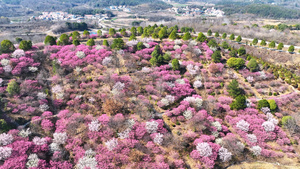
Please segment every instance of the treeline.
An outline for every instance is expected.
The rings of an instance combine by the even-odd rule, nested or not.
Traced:
[[[215,4],[218,6],[231,6],[235,5],[242,6],[250,5],[252,3],[250,2],[246,2],[238,1],[226,0],[222,0],[224,1],[219,1],[219,2]]]
[[[167,21],[171,21],[176,19],[174,17],[164,16],[150,16],[149,18],[148,16],[148,21],[154,22],[163,21],[161,20]]]
[[[300,24],[292,25],[283,24],[280,24],[276,25],[265,25],[262,27],[269,29],[274,29],[284,31],[285,29],[296,30],[300,30]]]
[[[88,29],[88,25],[84,22],[79,23],[75,22],[69,23],[71,22],[66,22],[66,25],[68,29],[72,30],[76,30],[83,31]]]
[[[107,14],[108,17],[114,17],[115,15],[110,11],[106,11],[101,9],[97,9],[83,8],[70,8],[72,9],[68,9],[67,12],[74,15],[82,15],[80,16],[88,15],[103,14]]]
[[[167,4],[164,2],[160,1],[156,2],[154,0],[154,2],[149,4],[149,9],[152,10],[162,10],[170,8],[172,8],[172,5],[168,4]]]
[[[300,15],[299,10],[294,10],[281,7],[278,6],[268,5],[252,4],[247,6],[245,12],[248,13],[256,14],[263,17],[280,18],[294,19],[299,18]]]
[[[154,1],[158,2],[160,0],[64,0],[58,1],[52,0],[48,3],[53,2],[60,2],[74,4],[74,3],[83,4],[94,5],[103,7],[113,5],[120,5],[133,6],[145,3],[149,3]],[[1,1],[7,4],[11,4],[18,5],[27,0],[3,0]],[[36,0],[32,1],[37,3],[38,2],[42,0],[40,0]],[[181,1],[187,1],[185,0],[178,0]],[[51,4],[54,5],[58,5],[56,4]],[[32,3],[31,5],[33,5]]]
[[[244,6],[239,4],[225,4],[220,8],[226,13],[224,14],[229,15],[237,13],[249,13],[257,15],[261,17],[274,18],[281,18],[292,19],[296,19],[300,17],[300,13],[299,10],[295,10],[277,6],[273,5],[259,4],[252,4]]]
[[[96,1],[95,6],[96,7],[104,7],[113,5],[120,6],[118,5],[134,6],[146,3],[157,2],[159,1],[157,0],[99,0],[101,1]]]
[[[174,2],[181,3],[186,3],[190,0],[173,0]]]
[[[19,5],[21,1],[22,0],[3,0],[1,1],[7,4],[18,5]]]

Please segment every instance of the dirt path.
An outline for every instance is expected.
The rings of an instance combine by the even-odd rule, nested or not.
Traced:
[[[235,71],[234,72],[237,76],[241,83],[245,85],[249,88],[251,89],[251,90],[254,94],[257,100],[258,99],[262,99],[263,98],[257,91],[254,87],[253,88],[249,82],[245,82],[245,78],[240,74]]]

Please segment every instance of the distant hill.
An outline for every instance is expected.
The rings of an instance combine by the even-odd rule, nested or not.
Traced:
[[[251,1],[229,0],[225,0],[221,2],[219,2],[216,4],[218,8],[220,8],[224,11],[226,15],[229,15],[239,13],[247,13],[254,14],[260,17],[267,18],[282,19],[280,18],[289,19],[298,19],[300,16],[300,1],[298,0],[293,1],[287,0],[283,3],[280,2],[275,0],[264,1],[264,0]],[[286,3],[288,1],[291,3]]]
[[[21,5],[25,7],[27,7],[34,10],[38,10],[49,9],[47,10],[55,9],[68,8],[70,7],[84,4],[93,7],[104,7],[114,5],[120,6],[119,5],[133,6],[145,3],[148,3],[160,1],[161,0],[1,0],[6,4],[17,5]]]
[[[97,8],[101,8],[114,5],[115,6],[121,6],[119,5],[125,6],[134,6],[147,3],[156,4],[161,6],[162,5],[168,5],[160,0],[0,0],[0,16],[4,16],[8,17],[15,16],[25,15],[29,13],[35,12],[50,11],[67,11],[73,8],[78,7]]]

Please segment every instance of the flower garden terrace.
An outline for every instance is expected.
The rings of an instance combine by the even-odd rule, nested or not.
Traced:
[[[296,166],[299,138],[297,113],[299,106],[299,93],[296,88],[288,84],[286,79],[280,78],[280,70],[270,64],[263,64],[261,60],[241,52],[233,55],[234,48],[225,49],[226,44],[218,44],[213,40],[208,40],[202,33],[197,37],[190,36],[188,32],[193,30],[187,29],[181,37],[177,33],[187,28],[150,27],[116,31],[110,30],[108,35],[101,31],[85,44],[81,43],[90,35],[63,35],[54,42],[60,45],[52,44],[51,36],[46,42],[47,45],[38,44],[27,50],[13,49],[1,55],[1,101],[0,168],[76,168],[207,168],[224,168],[243,161],[272,161]],[[292,76],[293,81],[297,82],[297,77]]]

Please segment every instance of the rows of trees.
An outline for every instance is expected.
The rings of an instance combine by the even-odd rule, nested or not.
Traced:
[[[242,41],[242,37],[239,35],[236,39],[234,34],[231,34],[229,38],[229,40],[240,42]],[[276,43],[275,41],[271,41],[268,45],[269,48],[274,48],[272,49],[276,48]],[[257,45],[258,43],[258,39],[256,38],[254,38],[250,44],[251,45]],[[295,49],[296,48],[292,45],[288,48],[288,52],[293,53]],[[282,50],[284,46],[284,44],[283,43],[279,43],[277,47],[277,50]],[[260,46],[267,46],[267,42],[263,39],[262,41],[261,39]],[[223,33],[221,38],[224,39],[228,38],[227,37],[227,34],[225,33]],[[212,35],[212,31],[210,30],[209,29],[207,33],[209,35],[207,36],[211,36]],[[215,35],[216,38],[220,37],[219,36],[219,32],[216,32]]]
[[[256,4],[242,3],[243,4],[236,3],[232,3],[232,1],[230,1],[230,2],[226,4],[222,4],[222,9],[225,13],[225,14],[229,15],[237,13],[249,13],[257,15],[261,17],[275,18],[280,19],[278,18],[295,19],[299,18],[300,14],[298,10],[289,9],[284,7],[281,7],[273,5],[260,4]]]
[[[94,0],[96,2],[94,6],[97,7],[104,7],[114,5],[118,6],[122,5],[123,7],[123,5],[130,6],[135,6],[140,4],[149,3],[156,3],[160,1],[156,0],[142,0],[144,1],[138,0],[102,0],[98,1]]]
[[[71,14],[85,16],[83,15],[88,15],[103,14],[107,14],[108,17],[112,17],[116,16],[110,11],[106,11],[101,9],[83,8],[70,8],[72,9],[68,9],[67,12]]]

